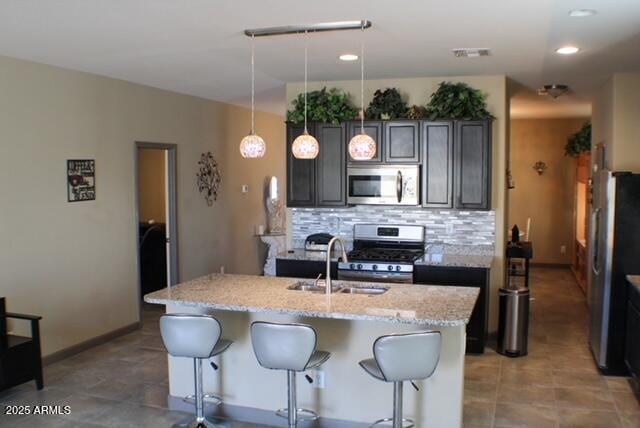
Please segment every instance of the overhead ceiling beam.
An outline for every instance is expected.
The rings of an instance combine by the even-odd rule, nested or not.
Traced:
[[[250,29],[246,29],[243,33],[249,37],[263,37],[280,35],[293,34],[334,31],[353,30],[367,29],[372,26],[372,22],[368,20],[360,20],[356,21],[343,21],[303,25],[291,25],[285,26]]]

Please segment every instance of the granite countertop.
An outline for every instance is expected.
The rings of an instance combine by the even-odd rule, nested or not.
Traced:
[[[265,313],[276,313],[311,317],[353,320],[366,320],[448,327],[465,325],[469,320],[480,290],[474,287],[435,286],[404,284],[384,284],[390,288],[386,293],[373,296],[335,293],[328,297],[322,294],[286,289],[291,285],[302,280],[294,278],[220,274],[212,274],[143,296],[145,302],[157,304],[171,304],[231,311]],[[369,286],[380,287],[381,283],[371,284],[364,282],[351,283],[343,281],[333,281],[334,286],[339,285]]]
[[[627,275],[627,280],[633,285],[640,291],[640,275]]]
[[[416,265],[424,265],[450,267],[492,268],[493,255],[484,254],[444,253],[431,253],[426,254],[415,262]],[[279,259],[317,261],[326,261],[326,252],[318,251],[307,251],[303,249],[295,249],[290,252],[282,252],[276,257]],[[341,253],[334,251],[332,255],[332,261],[337,261]]]

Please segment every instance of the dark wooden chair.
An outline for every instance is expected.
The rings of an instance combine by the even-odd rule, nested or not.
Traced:
[[[31,380],[35,380],[38,390],[43,388],[43,382],[39,324],[40,316],[36,316],[6,312],[5,298],[1,296],[0,301],[0,391],[7,389]],[[7,319],[27,320],[31,325],[31,337],[26,337],[7,334]]]

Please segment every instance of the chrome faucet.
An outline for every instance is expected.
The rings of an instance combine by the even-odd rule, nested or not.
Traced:
[[[335,242],[339,242],[341,247],[342,253],[342,260],[344,263],[348,263],[347,255],[345,249],[345,244],[342,238],[338,236],[334,236],[329,242],[327,247],[326,270],[325,284],[326,289],[325,291],[327,296],[331,295],[332,290],[331,273],[331,260],[332,248]]]

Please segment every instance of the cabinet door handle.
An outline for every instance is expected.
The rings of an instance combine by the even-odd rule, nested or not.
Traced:
[[[399,170],[397,174],[396,186],[397,198],[398,203],[400,203],[402,199],[403,187],[403,179],[402,172]]]

